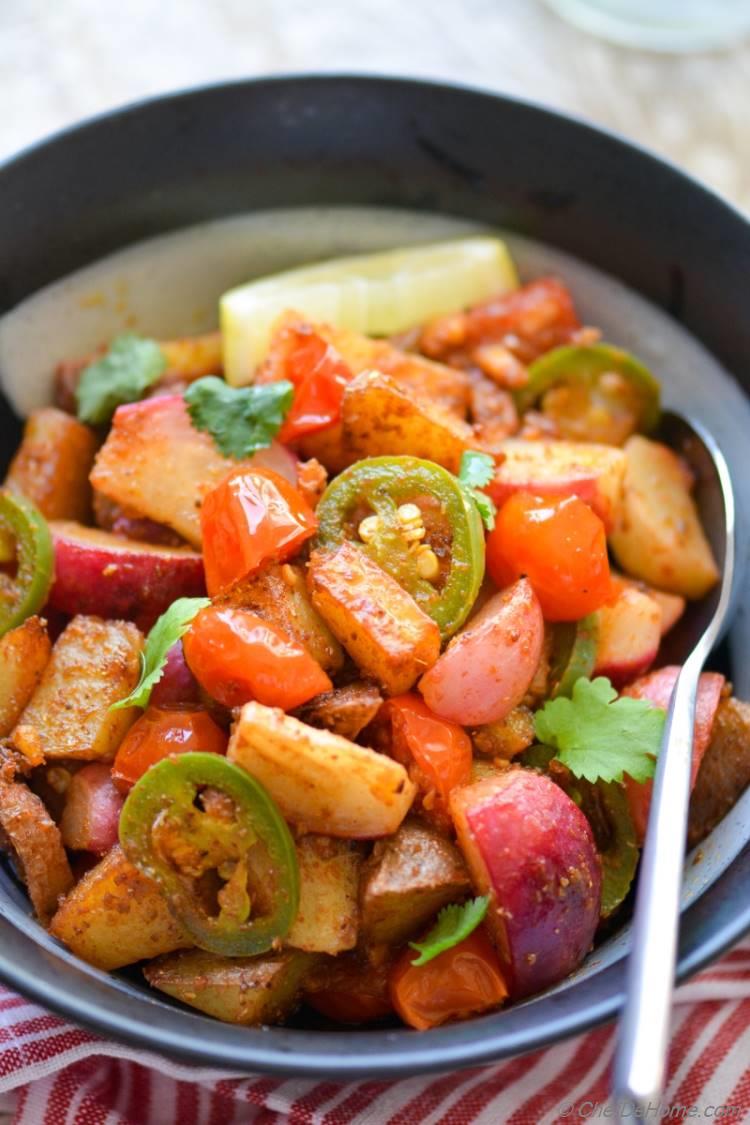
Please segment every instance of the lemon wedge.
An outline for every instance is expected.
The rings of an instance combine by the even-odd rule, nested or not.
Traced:
[[[257,365],[264,359],[275,322],[283,311],[291,308],[312,320],[380,337],[396,333],[435,317],[467,306],[519,286],[514,263],[503,241],[490,237],[474,237],[371,254],[344,257],[289,270],[236,287],[223,295],[220,302],[225,377],[230,384],[241,385],[251,382]]]

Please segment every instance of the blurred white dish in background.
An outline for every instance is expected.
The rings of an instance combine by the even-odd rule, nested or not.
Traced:
[[[617,43],[637,48],[671,52],[699,51],[734,46],[750,32],[750,0],[546,0],[550,7],[582,29]]]

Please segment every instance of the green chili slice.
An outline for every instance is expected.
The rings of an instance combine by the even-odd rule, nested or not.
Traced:
[[[563,346],[546,352],[529,367],[529,382],[515,394],[517,408],[522,412],[539,405],[543,412],[556,421],[562,439],[587,440],[620,445],[635,431],[649,432],[658,424],[660,413],[660,386],[652,373],[637,359],[623,350],[608,344],[597,344],[586,346]]]
[[[388,456],[360,460],[334,479],[323,494],[316,512],[319,522],[317,545],[332,548],[348,538],[359,546],[413,596],[424,612],[435,620],[444,639],[451,637],[466,619],[476,599],[484,574],[485,553],[483,524],[470,493],[450,472],[435,463],[408,456]],[[413,537],[398,517],[400,507],[414,504],[420,509],[423,537]],[[431,549],[440,564],[430,580],[420,574],[420,553]],[[360,529],[367,517],[375,517],[375,530],[364,539]]]
[[[25,619],[39,611],[45,603],[52,582],[54,553],[51,536],[45,519],[33,503],[18,493],[2,490],[0,494],[0,540],[4,565],[10,562],[16,573],[0,572],[0,636],[21,624]]]
[[[580,677],[591,678],[596,664],[598,621],[597,615],[593,613],[577,622],[565,622],[556,624],[554,628],[550,678],[550,697],[565,696],[570,698],[575,683]]]
[[[251,956],[265,952],[291,930],[299,904],[299,875],[294,844],[287,825],[266,790],[246,771],[214,754],[193,752],[164,759],[145,773],[130,792],[122,811],[119,831],[121,844],[130,862],[159,885],[174,916],[184,925],[200,949],[227,956]]]

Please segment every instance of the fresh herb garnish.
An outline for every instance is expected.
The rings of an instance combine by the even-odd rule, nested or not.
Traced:
[[[128,696],[112,705],[110,711],[133,706],[144,708],[148,705],[152,689],[163,675],[169,650],[185,634],[197,613],[211,603],[209,598],[179,598],[157,620],[149,632],[141,659],[141,674],[138,684]]]
[[[625,773],[636,781],[643,782],[654,776],[656,758],[660,748],[666,713],[647,701],[618,696],[609,679],[601,676],[593,680],[582,677],[573,685],[572,698],[559,697],[546,703],[535,715],[535,732],[539,741],[553,748],[557,759],[576,776],[590,781],[621,782]]]
[[[108,424],[118,406],[140,400],[147,389],[157,381],[167,366],[166,357],[156,341],[129,333],[120,335],[113,340],[106,354],[87,366],[82,372],[76,390],[77,412],[80,420],[91,425]]]
[[[485,526],[488,531],[493,530],[495,523],[496,506],[491,498],[485,493],[481,491],[493,478],[495,470],[495,462],[489,454],[471,450],[466,450],[462,455],[459,471],[458,478],[472,496]]]
[[[287,380],[238,388],[232,387],[216,376],[207,376],[194,382],[184,394],[192,424],[198,429],[209,433],[223,455],[239,459],[248,457],[258,450],[269,446],[279,430],[292,403],[294,388]]]
[[[485,917],[489,902],[489,896],[482,896],[469,901],[462,905],[448,905],[441,910],[435,925],[421,942],[409,942],[410,946],[421,955],[412,961],[412,965],[419,966],[426,964],[440,954],[458,944],[471,934]]]

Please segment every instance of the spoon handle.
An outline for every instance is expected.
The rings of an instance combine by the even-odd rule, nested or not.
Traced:
[[[658,1101],[662,1091],[668,1043],[679,924],[679,909],[690,793],[697,687],[705,657],[700,645],[685,663],[675,685],[666,718],[662,744],[657,764],[647,833],[641,861],[632,932],[632,943],[627,975],[627,990],[614,1064],[613,1089],[618,1104],[633,1103],[640,1108]]]

